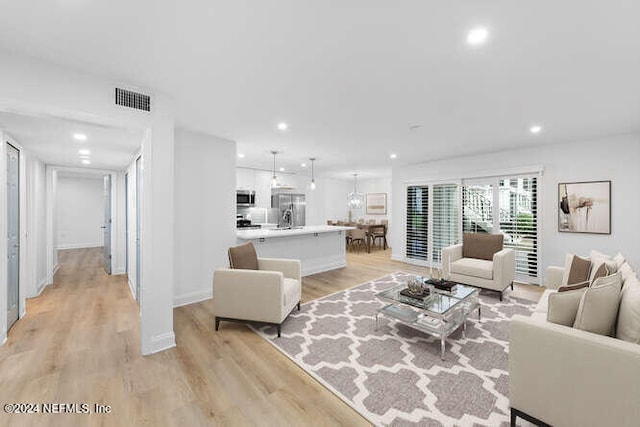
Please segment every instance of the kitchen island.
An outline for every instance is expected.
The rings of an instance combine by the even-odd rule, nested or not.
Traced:
[[[281,258],[300,259],[302,266],[301,274],[305,276],[344,267],[346,266],[345,231],[353,229],[353,227],[335,226],[310,226],[288,229],[260,229],[238,230],[237,235],[238,243],[243,244],[252,241],[259,257],[272,258]]]

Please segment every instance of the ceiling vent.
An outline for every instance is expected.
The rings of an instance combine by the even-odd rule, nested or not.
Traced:
[[[122,106],[139,110],[150,112],[151,110],[151,97],[147,95],[124,89],[116,88],[115,91],[115,101],[116,105]]]

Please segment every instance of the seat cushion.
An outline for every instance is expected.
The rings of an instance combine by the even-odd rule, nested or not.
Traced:
[[[259,270],[258,259],[253,243],[250,242],[236,247],[229,248],[228,253],[230,265],[231,269],[236,269]]]
[[[452,273],[468,276],[481,278],[491,280],[493,279],[493,262],[485,260],[473,258],[462,258],[452,263],[450,268]]]
[[[301,297],[301,286],[298,280],[288,278],[284,278],[283,289],[283,308],[290,309],[300,301]]]
[[[500,234],[470,233],[463,233],[463,258],[472,258],[492,261],[494,254],[502,250],[504,236]]]

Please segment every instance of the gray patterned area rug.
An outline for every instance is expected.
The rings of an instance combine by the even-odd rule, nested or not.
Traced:
[[[509,417],[508,382],[508,340],[509,320],[515,314],[531,315],[535,304],[526,300],[505,296],[504,302],[500,302],[496,293],[481,294],[482,314],[481,323],[475,315],[469,318],[465,340],[459,330],[449,337],[444,361],[440,357],[440,345],[437,339],[381,316],[379,327],[375,330],[375,313],[384,303],[375,297],[376,293],[405,282],[410,275],[399,272],[305,304],[300,311],[294,311],[283,324],[281,338],[275,338],[275,328],[268,326],[252,326],[255,331],[375,425],[466,426],[486,425],[491,426],[508,425]]]

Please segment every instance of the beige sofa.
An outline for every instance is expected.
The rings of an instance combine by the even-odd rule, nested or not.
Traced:
[[[509,392],[513,427],[518,416],[540,425],[567,426],[640,426],[640,345],[609,336],[600,335],[571,327],[547,322],[547,315],[549,295],[555,292],[562,282],[565,269],[558,267],[549,267],[546,280],[546,289],[532,317],[514,316],[511,323],[509,365]],[[618,314],[618,329],[623,304]],[[628,289],[622,288],[623,300]],[[633,286],[640,286],[636,279]]]
[[[443,277],[448,280],[500,292],[500,301],[503,297],[503,291],[509,286],[513,287],[513,282],[515,275],[515,252],[511,249],[503,249],[503,235],[464,233],[463,243],[447,247],[442,250],[442,261]]]
[[[258,258],[258,270],[224,268],[215,270],[213,280],[213,296],[215,319],[215,329],[218,330],[221,321],[251,321],[272,324],[277,326],[278,338],[281,332],[281,325],[296,305],[300,310],[301,290],[301,264],[299,260],[285,259]]]

